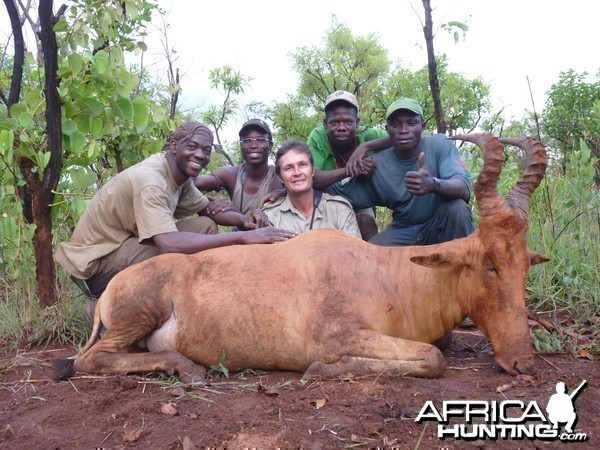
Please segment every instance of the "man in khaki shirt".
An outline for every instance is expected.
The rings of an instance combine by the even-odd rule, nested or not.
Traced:
[[[294,233],[267,227],[267,219],[260,210],[253,210],[243,215],[234,211],[220,211],[207,218],[208,199],[196,189],[192,181],[209,162],[213,145],[213,136],[208,127],[198,122],[189,121],[180,125],[172,135],[165,152],[156,154],[118,174],[99,190],[82,215],[74,231],[70,242],[60,243],[54,258],[76,279],[85,280],[93,296],[99,296],[117,273],[129,266],[163,253],[184,253],[189,254],[212,248],[236,244],[270,243],[288,240]],[[217,224],[232,226],[251,231],[217,234]],[[177,219],[199,213],[200,217],[176,222]]]
[[[356,237],[361,237],[354,212],[349,202],[342,198],[317,191],[313,189],[313,179],[315,172],[312,154],[304,142],[289,140],[284,142],[276,154],[276,170],[288,192],[286,196],[264,205],[263,210],[269,219],[270,225],[299,233],[318,228],[334,228],[350,234]]]

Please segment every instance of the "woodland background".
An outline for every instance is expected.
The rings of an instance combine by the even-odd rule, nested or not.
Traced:
[[[551,262],[531,268],[527,284],[529,310],[557,317],[553,331],[534,331],[534,344],[541,351],[566,351],[592,358],[599,353],[600,309],[600,190],[600,75],[566,70],[553,82],[541,111],[528,111],[521,117],[508,119],[491,101],[489,83],[448,70],[448,58],[434,52],[435,34],[449,33],[457,42],[469,32],[464,22],[432,23],[430,0],[423,0],[423,41],[427,47],[428,63],[417,71],[391,60],[376,35],[356,35],[334,16],[320,46],[295,48],[290,53],[299,82],[284,102],[262,103],[256,101],[242,109],[238,100],[251,86],[252,79],[227,65],[210,69],[209,82],[221,101],[201,109],[182,109],[179,99],[182,87],[176,53],[166,45],[162,67],[144,65],[146,30],[164,14],[155,1],[127,0],[112,2],[76,0],[56,9],[52,1],[40,0],[38,5],[12,0],[3,0],[11,25],[6,41],[0,44],[0,344],[11,349],[53,342],[80,344],[88,331],[82,313],[83,296],[51,257],[57,243],[67,239],[91,196],[114,175],[160,149],[179,121],[192,118],[211,125],[219,147],[208,169],[241,162],[238,142],[227,138],[226,128],[233,118],[264,117],[273,127],[276,147],[289,136],[305,140],[312,128],[321,122],[326,94],[342,88],[358,95],[362,123],[382,128],[386,106],[399,96],[415,97],[424,107],[428,131],[452,135],[482,130],[500,136],[530,135],[543,141],[548,151],[549,165],[546,177],[531,200],[529,247],[551,258]],[[520,176],[521,154],[509,147],[499,189],[504,194]],[[475,179],[483,159],[478,149],[463,146],[459,147]],[[380,208],[378,216],[380,230],[391,221],[390,213]],[[23,33],[35,33],[36,48],[26,48]],[[162,38],[168,43],[168,28],[164,27]]]

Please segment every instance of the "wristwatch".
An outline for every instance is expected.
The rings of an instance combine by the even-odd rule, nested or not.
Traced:
[[[441,180],[437,178],[434,177],[433,180],[433,191],[434,193],[438,193],[441,192]]]

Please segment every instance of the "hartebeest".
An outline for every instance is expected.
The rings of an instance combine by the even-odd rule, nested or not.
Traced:
[[[176,373],[186,382],[205,375],[205,367],[216,363],[225,354],[224,365],[233,371],[248,368],[305,371],[305,377],[388,372],[438,378],[447,367],[443,355],[432,343],[443,337],[468,315],[492,343],[497,363],[511,374],[530,370],[534,362],[525,304],[525,281],[529,266],[547,260],[529,251],[526,244],[529,199],[545,174],[546,154],[542,144],[530,138],[506,139],[502,142],[519,146],[527,155],[527,168],[505,200],[495,188],[504,159],[501,141],[490,135],[478,134],[454,137],[475,143],[484,150],[484,165],[474,188],[480,215],[479,230],[469,237],[437,245],[418,247],[378,247],[334,230],[314,230],[281,244],[223,247],[191,255],[163,254],[118,273],[97,303],[92,336],[73,366],[76,371],[96,373],[162,371]],[[144,346],[149,352],[127,352],[134,344]],[[107,331],[98,341],[102,323]]]

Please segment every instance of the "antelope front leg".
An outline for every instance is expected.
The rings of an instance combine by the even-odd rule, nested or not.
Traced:
[[[319,360],[315,360],[306,371],[303,377],[305,379],[317,377],[336,377],[342,375],[397,374],[403,374],[416,377],[437,378],[443,374],[447,365],[446,361],[439,349],[429,344],[392,337],[368,330],[359,330],[341,346],[343,351],[338,359],[329,363]]]

